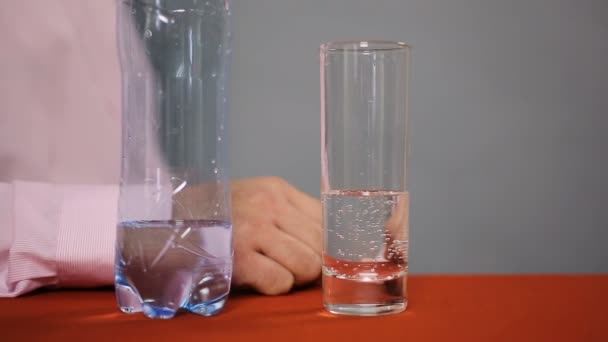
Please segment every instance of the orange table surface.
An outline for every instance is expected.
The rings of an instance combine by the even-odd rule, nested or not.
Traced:
[[[152,341],[161,340],[190,341],[451,341],[608,341],[608,275],[588,276],[553,276],[411,276],[409,282],[409,308],[402,314],[374,317],[337,316],[323,310],[320,288],[300,290],[284,296],[268,297],[252,294],[233,294],[229,300],[224,312],[215,317],[204,317],[191,314],[181,314],[170,320],[151,320],[140,314],[128,315],[118,311],[112,290],[64,291],[49,291],[13,299],[0,299],[0,341],[38,340],[51,341],[81,341],[102,340]]]

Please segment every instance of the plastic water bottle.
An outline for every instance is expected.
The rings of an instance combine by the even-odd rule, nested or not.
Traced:
[[[116,245],[115,280],[117,301],[121,310],[128,313],[141,312],[152,318],[172,318],[181,308],[202,315],[215,315],[224,307],[230,288],[233,256],[229,177],[227,168],[226,137],[227,94],[226,89],[230,51],[230,5],[228,0],[117,0],[118,32],[123,94],[122,162]]]

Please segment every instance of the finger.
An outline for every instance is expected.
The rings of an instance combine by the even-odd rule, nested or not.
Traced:
[[[275,224],[283,231],[299,240],[311,248],[319,255],[322,253],[322,231],[320,222],[314,220],[291,205],[286,205],[279,215]]]
[[[290,271],[280,264],[266,256],[255,252],[250,252],[245,256],[235,255],[234,272],[235,277],[234,282],[236,286],[246,286],[251,287],[263,294],[272,295],[284,294],[290,291],[294,284],[294,277]]]
[[[287,183],[286,192],[288,200],[292,205],[300,210],[308,216],[313,220],[320,223],[322,221],[321,214],[321,204],[319,200],[299,190],[293,186]]]
[[[409,199],[407,195],[399,197],[395,208],[390,219],[386,222],[386,229],[388,233],[386,246],[385,257],[387,260],[391,260],[398,263],[406,262],[407,258],[408,245],[409,205]]]
[[[386,228],[389,232],[391,234],[391,238],[395,239],[400,240],[406,239],[407,230],[409,218],[409,198],[406,196],[408,195],[398,196],[396,205],[394,211],[389,219],[386,224]]]
[[[321,269],[321,258],[313,249],[297,239],[277,228],[273,229],[268,229],[260,230],[256,238],[256,248],[262,253],[280,264],[292,273],[294,277],[294,284],[299,285],[304,284],[312,281],[319,277]]]

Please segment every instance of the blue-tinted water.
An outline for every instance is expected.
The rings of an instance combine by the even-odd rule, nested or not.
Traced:
[[[171,318],[182,308],[205,316],[217,314],[222,310],[229,293],[232,269],[232,239],[230,222],[193,220],[191,221],[145,221],[125,222],[118,225],[117,232],[115,275],[117,301],[122,311],[127,313],[142,312],[148,317],[157,318]]]

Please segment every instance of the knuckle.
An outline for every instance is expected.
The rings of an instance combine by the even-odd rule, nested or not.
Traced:
[[[307,282],[317,279],[320,275],[321,271],[321,266],[322,268],[320,257],[315,257],[310,259],[310,261],[306,263],[306,267],[302,275],[302,281]]]
[[[261,291],[265,294],[270,295],[274,295],[285,294],[291,290],[295,282],[294,278],[291,274],[287,274],[282,276],[275,272],[273,276],[265,278],[269,281],[268,282]]]
[[[260,292],[266,295],[277,295],[284,294],[290,291],[294,284],[295,280],[292,274],[286,271],[282,272],[274,268],[268,268],[256,273],[258,278],[254,281],[256,289]]]
[[[321,262],[321,258],[315,254],[303,259],[295,260],[299,264],[295,273],[295,281],[296,285],[302,285],[310,282],[316,279],[320,276],[322,264]]]
[[[286,187],[287,185],[287,181],[280,177],[276,176],[271,176],[266,178],[266,181],[270,188],[274,190],[280,190]]]
[[[264,212],[279,213],[285,211],[286,201],[279,196],[277,192],[271,191],[265,190],[267,191],[261,191],[253,195],[251,199],[253,205],[259,210],[263,210]]]
[[[250,197],[250,202],[257,207],[263,208],[267,208],[268,206],[272,205],[274,201],[272,196],[269,192],[265,191],[260,191],[253,193]]]

